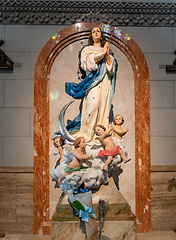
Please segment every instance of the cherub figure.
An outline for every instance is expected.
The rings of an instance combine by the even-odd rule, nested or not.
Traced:
[[[115,126],[113,128],[114,133],[114,137],[119,138],[117,139],[122,140],[122,138],[129,130],[130,129],[126,128],[123,130],[121,126],[124,122],[124,118],[120,115],[119,114],[117,115],[113,118],[113,122]]]
[[[105,149],[106,150],[100,150],[98,154],[99,157],[103,157],[108,156],[108,157],[105,163],[104,168],[105,171],[108,171],[108,167],[111,162],[113,158],[113,156],[115,156],[119,154],[121,158],[122,158],[124,163],[126,163],[130,161],[132,159],[128,159],[123,151],[118,145],[116,146],[111,136],[112,128],[112,124],[110,124],[109,123],[107,131],[106,128],[102,125],[98,125],[94,127],[94,131],[97,136],[99,136],[100,142],[104,145]]]
[[[61,159],[60,160],[60,164],[63,160],[64,162],[64,156],[62,147],[64,144],[64,140],[60,137],[55,137],[53,140],[53,144],[57,149],[58,147],[58,152],[60,155]]]
[[[78,171],[82,169],[86,169],[82,165],[85,160],[88,160],[92,158],[92,155],[87,156],[85,152],[86,144],[85,139],[82,137],[78,137],[74,142],[75,151],[74,149],[73,154],[73,160],[66,166],[64,170],[65,172],[66,173],[62,174],[58,181],[58,183],[62,183],[61,182],[65,177],[73,172]]]

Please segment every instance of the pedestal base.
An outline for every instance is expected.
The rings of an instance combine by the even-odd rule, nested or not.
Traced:
[[[105,221],[104,227],[102,233],[100,240],[136,240],[137,238],[136,229],[136,225],[135,221]],[[80,221],[75,222],[71,221],[66,221],[68,222],[52,222],[51,227],[51,240],[86,240],[85,234],[85,230],[84,226],[80,226]]]
[[[124,199],[115,186],[113,179],[108,186],[103,186],[97,193],[92,195],[93,203],[93,208],[94,212],[97,217],[97,222],[98,224],[99,208],[98,199],[102,199],[103,196],[109,199],[109,201],[105,218],[105,222],[100,240],[137,240],[137,233],[136,220],[134,214],[133,214],[129,205]],[[78,217],[74,216],[73,211],[67,200],[67,195],[58,204],[52,218],[51,229],[51,240],[86,240],[85,222],[80,221]]]

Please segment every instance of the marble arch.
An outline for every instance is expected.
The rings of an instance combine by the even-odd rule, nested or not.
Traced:
[[[34,76],[34,234],[41,234],[45,235],[50,234],[51,222],[49,218],[49,80],[49,74],[53,63],[56,57],[65,47],[74,42],[78,41],[76,29],[76,24],[60,30],[54,42],[52,37],[44,46],[37,60]],[[149,72],[146,60],[141,50],[134,40],[131,38],[127,40],[127,35],[121,30],[121,40],[116,35],[112,34],[111,43],[123,52],[130,62],[134,73],[135,117],[135,170],[136,206],[136,212],[137,228],[138,232],[147,232],[151,230],[151,204],[150,181],[150,87]],[[101,23],[88,22],[90,23],[79,23],[79,33],[80,39],[87,39],[92,27],[99,25]],[[112,25],[110,29],[115,29]]]

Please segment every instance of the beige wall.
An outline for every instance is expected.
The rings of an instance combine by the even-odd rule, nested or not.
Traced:
[[[57,32],[66,26],[40,26],[8,25],[0,25],[0,36],[5,42],[1,48],[15,63],[21,63],[22,67],[14,67],[13,73],[8,73],[0,72],[0,166],[33,166],[33,145],[32,141],[33,137],[33,83],[35,63],[42,48],[49,39]],[[122,27],[121,29],[132,37],[143,51],[147,60],[149,68],[151,83],[151,162],[154,166],[158,164],[173,165],[176,163],[176,126],[175,122],[176,116],[176,74],[167,74],[164,69],[159,69],[163,66],[172,64],[175,57],[173,53],[176,48],[176,28],[172,27],[157,27],[153,28],[143,27]]]

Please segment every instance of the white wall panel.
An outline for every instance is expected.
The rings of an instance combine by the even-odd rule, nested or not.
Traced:
[[[167,137],[172,136],[172,137],[176,136],[176,109],[151,109],[151,136],[158,136]]]
[[[149,69],[150,80],[161,80],[159,81],[166,80],[173,80],[175,79],[175,75],[174,74],[166,73],[166,69],[165,71],[166,65],[172,65],[173,61],[173,55],[172,53],[168,54],[150,54],[146,53],[145,55]]]
[[[32,137],[5,137],[4,140],[4,162],[5,166],[32,166],[33,164],[33,141]]]
[[[164,27],[150,27],[152,28],[144,27],[120,27],[125,33],[129,34],[129,36],[133,38],[133,39],[139,46],[144,53],[168,53],[172,52],[172,28]]]
[[[26,108],[0,108],[0,136],[30,136],[30,123],[29,125],[30,119],[30,109]]]
[[[152,137],[151,140],[151,164],[154,165],[174,165],[175,163],[174,151],[175,147],[174,137]]]
[[[21,51],[19,52],[28,51],[41,51],[42,48],[45,44],[56,32],[56,26],[43,26],[33,25],[29,26],[23,25],[8,25],[6,26],[5,37],[5,50],[8,51]]]
[[[27,78],[29,81],[30,77],[30,52],[25,52],[21,51],[17,52],[10,52],[6,51],[7,56],[15,63],[13,72],[7,71],[9,72],[2,72],[0,73],[0,77],[3,79],[22,79],[26,80]],[[15,67],[15,64],[21,64],[21,67]],[[13,41],[11,41],[11,44],[13,44]]]
[[[5,107],[33,107],[34,101],[34,82],[31,80],[6,80],[5,83]]]
[[[174,106],[174,90],[173,92],[174,81],[151,81],[150,85],[151,99],[151,105],[150,103],[151,108],[173,108]]]

